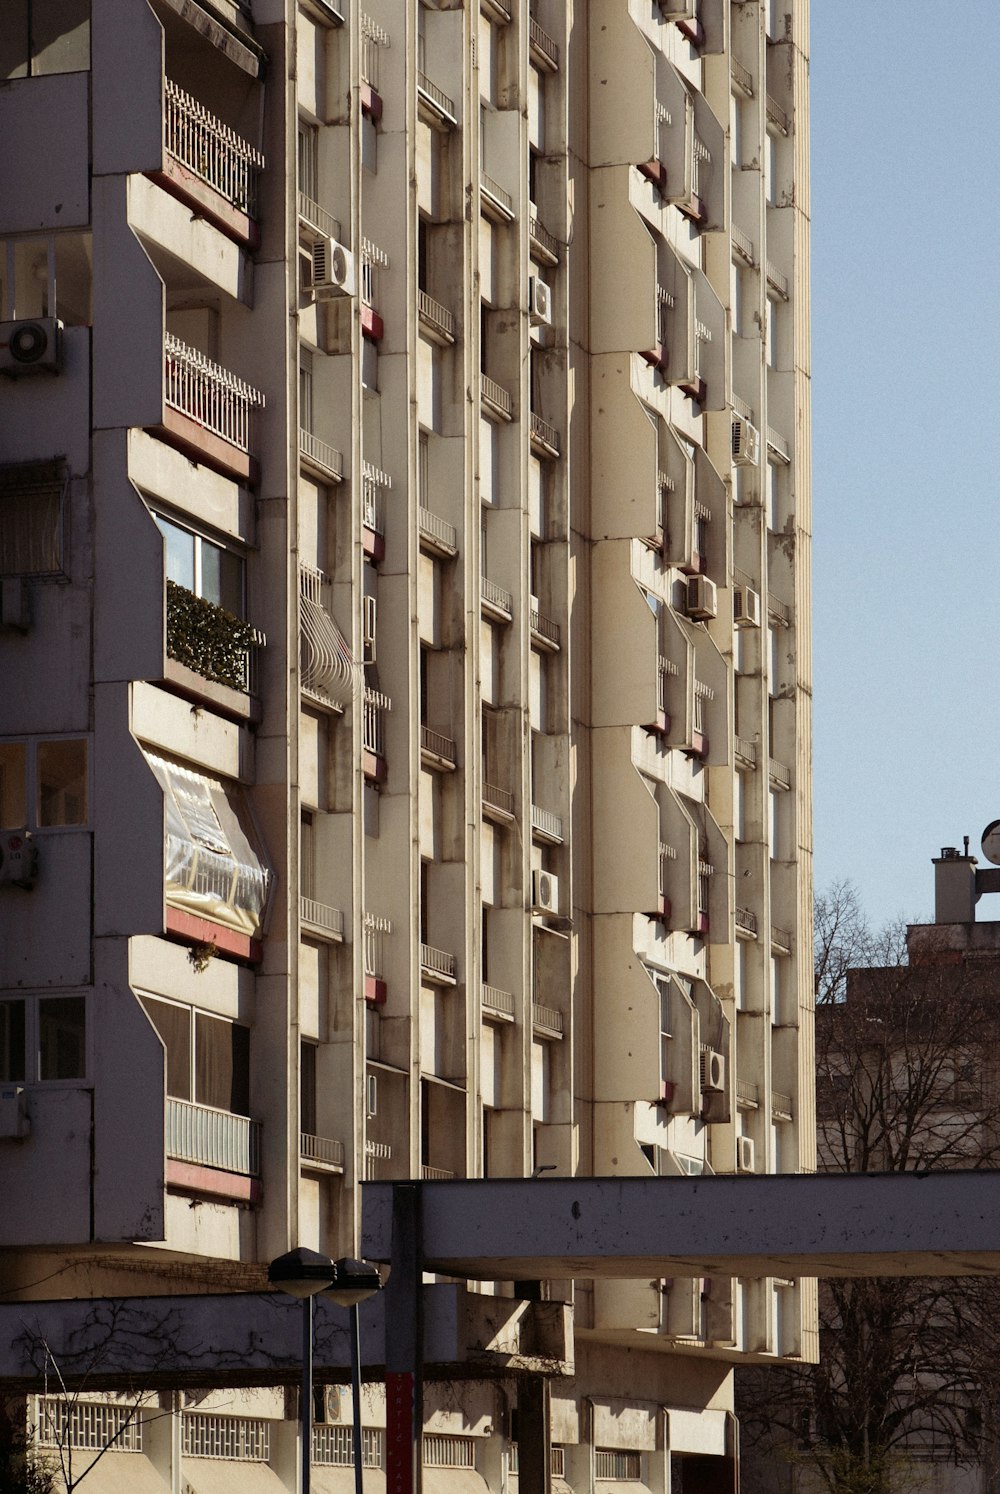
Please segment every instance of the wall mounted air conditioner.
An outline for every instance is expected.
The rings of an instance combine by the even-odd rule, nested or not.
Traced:
[[[659,0],[659,6],[663,20],[695,20],[697,16],[697,0]]]
[[[725,1091],[726,1079],[726,1064],[724,1054],[710,1049],[703,1049],[700,1055],[700,1082],[701,1090],[706,1093],[720,1093]]]
[[[26,889],[33,887],[37,872],[37,852],[30,832],[25,829],[0,833],[0,882],[13,884]]]
[[[559,893],[558,878],[552,873],[542,870],[535,870],[532,874],[532,907],[534,911],[554,914],[558,913]]]
[[[364,596],[362,600],[362,623],[363,663],[373,665],[376,661],[377,605],[376,597],[370,596]]]
[[[752,627],[759,628],[761,624],[761,598],[759,593],[747,586],[735,586],[733,592],[733,613],[734,625],[738,627]]]
[[[43,372],[58,373],[63,366],[63,323],[53,318],[37,318],[0,323],[0,372],[13,377]]]
[[[732,461],[735,466],[755,466],[759,464],[760,452],[760,436],[758,431],[750,422],[740,415],[734,413],[732,420]]]
[[[18,1085],[0,1086],[0,1139],[17,1139],[26,1136],[30,1129],[26,1093],[23,1087]]]
[[[716,618],[718,612],[717,589],[715,584],[708,576],[698,575],[688,578],[686,585],[686,607],[689,616],[697,620],[708,620]]]
[[[529,283],[529,312],[532,325],[539,326],[552,326],[552,291],[548,284],[537,277],[532,276]]]
[[[316,1387],[314,1401],[314,1420],[321,1424],[338,1424],[343,1420],[344,1400],[344,1387],[336,1384]]]
[[[313,243],[311,251],[311,287],[316,300],[331,299],[343,296],[353,296],[356,292],[355,262],[353,254],[335,239],[325,237]]]
[[[755,1144],[753,1138],[739,1135],[736,1139],[736,1163],[737,1171],[741,1173],[753,1173],[755,1169]]]

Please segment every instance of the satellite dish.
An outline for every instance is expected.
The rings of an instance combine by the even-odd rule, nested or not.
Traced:
[[[986,827],[982,836],[981,845],[983,853],[987,860],[996,865],[1000,865],[1000,820],[995,820]]]

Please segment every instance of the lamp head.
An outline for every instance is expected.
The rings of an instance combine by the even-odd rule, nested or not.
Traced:
[[[315,1295],[331,1285],[335,1279],[336,1267],[328,1256],[305,1247],[299,1247],[271,1261],[268,1270],[268,1281],[285,1292],[300,1299],[304,1299]]]
[[[332,1283],[324,1293],[342,1306],[347,1307],[355,1305],[377,1293],[382,1287],[381,1277],[377,1267],[372,1263],[351,1258],[341,1258],[333,1266],[335,1275]]]

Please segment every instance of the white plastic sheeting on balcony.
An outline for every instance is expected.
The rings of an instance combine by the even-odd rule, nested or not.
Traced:
[[[249,452],[250,411],[253,407],[265,405],[263,394],[168,331],[165,335],[165,403],[245,453]]]
[[[248,811],[240,804],[241,792],[237,785],[230,786],[147,752],[145,756],[164,793],[166,903],[252,937],[260,934],[272,877],[261,848],[250,839]]]
[[[325,707],[339,709],[347,706],[361,686],[361,669],[354,659],[348,644],[331,616],[331,586],[324,573],[313,567],[300,564],[301,680],[301,686],[304,693]]]

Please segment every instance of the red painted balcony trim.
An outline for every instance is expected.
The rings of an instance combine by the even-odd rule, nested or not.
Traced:
[[[667,182],[667,170],[664,162],[656,158],[652,158],[648,162],[638,163],[637,168],[642,175],[662,194],[666,190]]]
[[[691,221],[700,224],[706,221],[708,215],[703,200],[695,193],[686,201],[677,203],[678,210]]]
[[[694,401],[700,403],[704,401],[707,391],[707,386],[704,379],[696,375],[692,380],[680,383],[679,388]]]
[[[369,84],[362,82],[360,86],[360,97],[362,112],[370,118],[376,124],[381,120],[383,111],[383,100],[377,91]]]
[[[364,1000],[372,1005],[384,1005],[387,999],[387,983],[382,979],[376,976],[366,974],[364,978]]]
[[[173,1159],[167,1159],[165,1177],[167,1187],[174,1190],[207,1196],[245,1204],[259,1204],[262,1200],[262,1187],[259,1179]]]
[[[385,541],[384,536],[365,526],[362,531],[363,553],[377,563],[385,558]]]
[[[225,476],[234,478],[250,485],[259,483],[259,465],[256,459],[204,427],[195,420],[170,406],[165,406],[163,424],[148,428],[148,433],[171,445],[196,462],[202,463]]]
[[[668,354],[666,346],[658,343],[649,349],[641,350],[639,356],[652,367],[661,371],[666,371]]]
[[[233,241],[254,251],[259,247],[260,235],[258,226],[255,220],[235,206],[171,155],[165,153],[163,170],[146,173],[149,178],[174,197],[195,209],[197,215],[204,218]]]
[[[706,758],[709,748],[708,739],[702,732],[692,731],[690,743],[684,749],[685,754],[692,757]]]
[[[362,304],[361,311],[361,324],[363,335],[375,341],[381,340],[384,335],[384,324],[381,315],[367,304]]]
[[[691,20],[681,19],[676,22],[678,28],[685,37],[696,47],[701,47],[705,41],[705,34],[703,26],[699,20]]]
[[[364,777],[370,781],[380,783],[386,781],[388,769],[385,758],[367,748],[362,749],[362,768]]]
[[[210,920],[168,905],[166,909],[165,928],[167,934],[181,941],[196,944],[213,944],[219,954],[254,964],[259,964],[263,956],[261,941]]]

